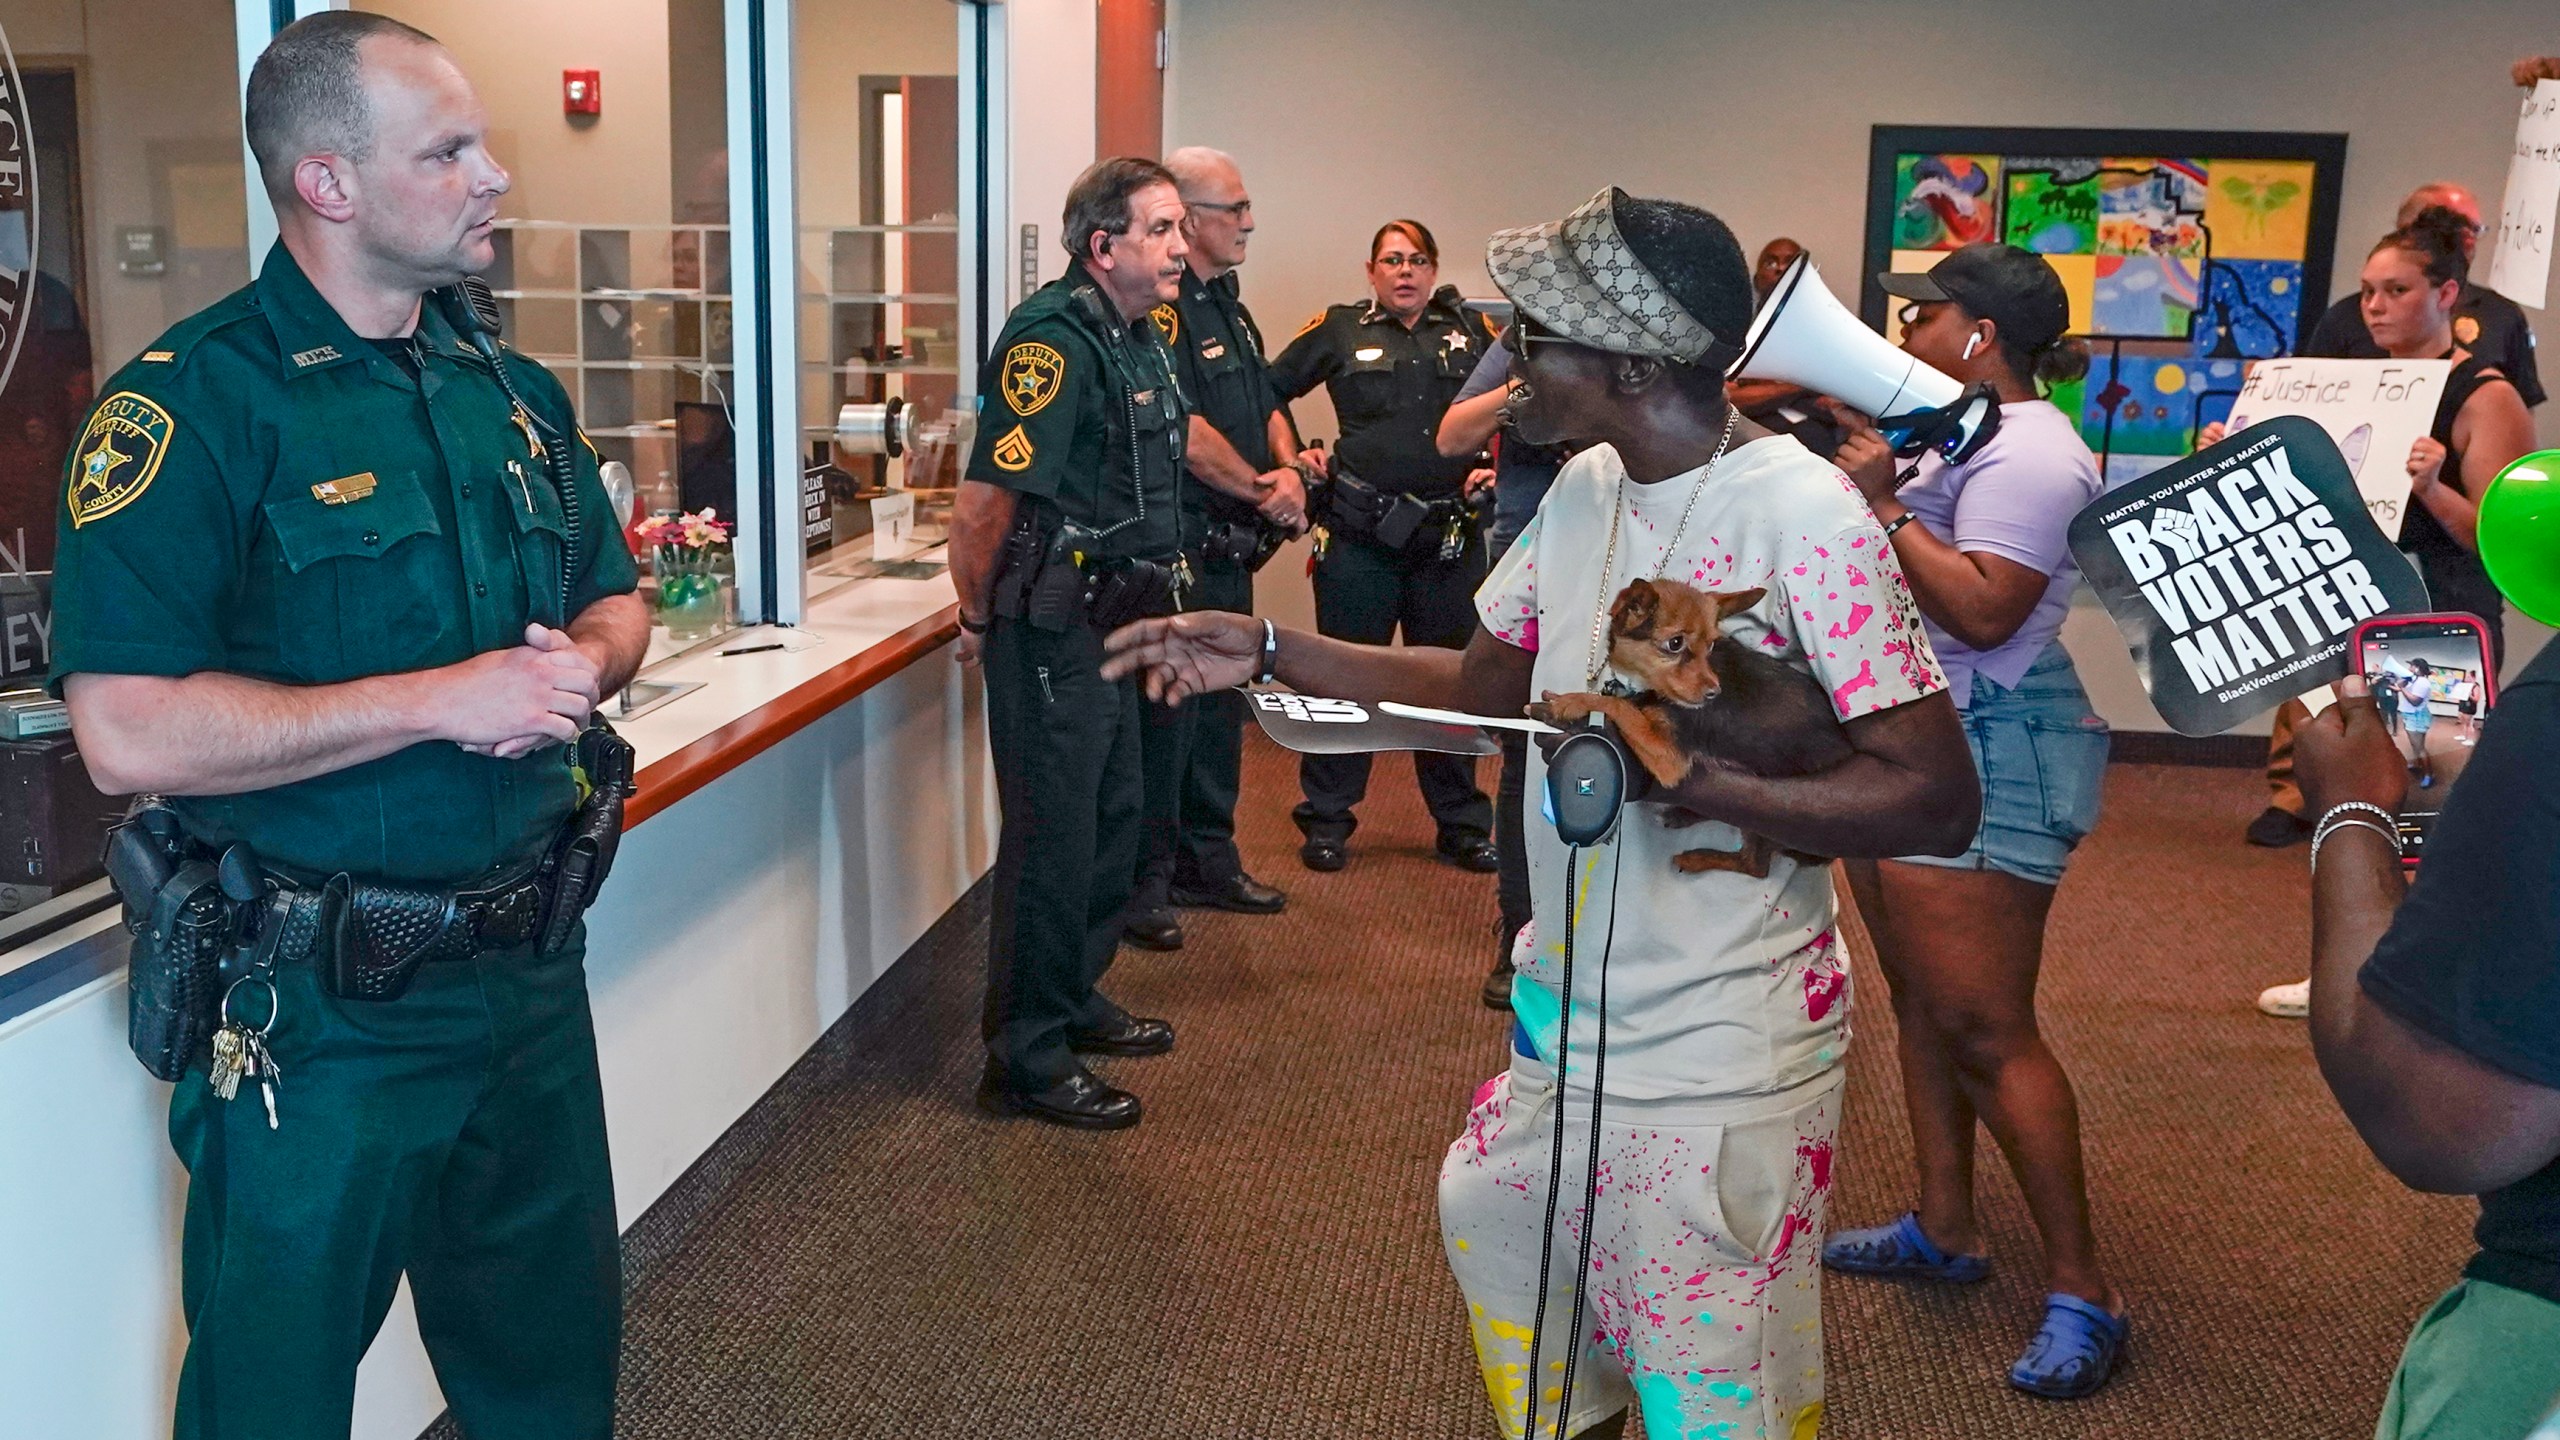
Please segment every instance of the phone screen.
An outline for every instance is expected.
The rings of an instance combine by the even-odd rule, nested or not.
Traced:
[[[2494,698],[2495,678],[2489,668],[2485,629],[2478,619],[2463,614],[2374,619],[2357,632],[2358,662],[2387,728],[2410,768],[2410,786],[2399,818],[2404,864],[2418,865],[2442,801],[2469,761]]]

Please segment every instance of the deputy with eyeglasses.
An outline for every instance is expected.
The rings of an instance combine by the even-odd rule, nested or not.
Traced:
[[[1493,480],[1474,455],[1442,456],[1435,441],[1442,417],[1498,333],[1495,324],[1438,281],[1437,242],[1420,222],[1398,218],[1375,232],[1367,268],[1371,299],[1334,305],[1309,321],[1270,367],[1273,386],[1284,403],[1325,385],[1341,430],[1320,509],[1314,584],[1318,629],[1323,635],[1366,644],[1388,644],[1400,629],[1405,643],[1462,649],[1475,627],[1472,597],[1486,570],[1485,552],[1474,502]],[[1302,801],[1292,814],[1303,835],[1301,862],[1316,872],[1342,870],[1372,766],[1369,754],[1302,756]],[[1488,874],[1497,868],[1491,801],[1477,785],[1473,758],[1416,752],[1417,779],[1438,830],[1437,854],[1463,869]]]

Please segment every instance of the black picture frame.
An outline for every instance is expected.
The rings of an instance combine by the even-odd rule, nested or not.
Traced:
[[[2345,133],[2084,128],[1878,125],[1871,129],[1868,198],[1858,307],[1862,318],[1881,333],[1886,327],[1889,300],[1876,278],[1891,266],[1897,157],[1910,153],[1949,153],[2072,158],[2147,155],[2244,160],[2309,161],[2315,170],[2303,263],[2303,297],[2290,350],[2297,353],[2329,303],[2348,139]]]

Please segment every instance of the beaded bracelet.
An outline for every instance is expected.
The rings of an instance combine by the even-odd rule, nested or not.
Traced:
[[[2332,806],[2321,815],[2315,825],[2315,830],[2328,824],[2346,812],[2359,811],[2370,813],[2387,826],[2396,827],[2397,818],[2393,813],[2377,804],[2361,801],[2347,801]]]

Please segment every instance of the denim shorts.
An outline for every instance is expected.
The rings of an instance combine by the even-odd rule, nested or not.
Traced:
[[[1960,715],[1982,789],[1982,822],[1968,851],[1956,857],[1904,856],[1903,863],[1969,870],[1992,869],[2045,885],[2058,885],[2073,848],[2098,822],[2110,731],[2092,709],[2066,650],[2057,642],[2046,648],[2012,690],[1975,674],[1970,707]]]

